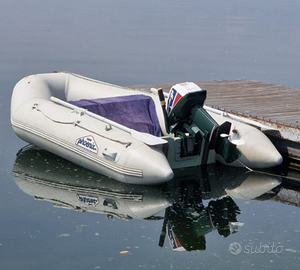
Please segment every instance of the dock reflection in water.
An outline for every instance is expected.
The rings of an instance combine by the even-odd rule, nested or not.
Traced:
[[[206,250],[206,244],[205,235],[216,229],[221,237],[227,237],[231,234],[237,232],[242,223],[237,220],[241,210],[233,199],[255,199],[259,200],[268,199],[276,195],[280,189],[281,181],[280,177],[254,172],[241,168],[234,168],[221,165],[214,165],[174,171],[176,176],[169,183],[159,186],[153,186],[131,185],[122,183],[85,169],[58,157],[46,151],[30,146],[19,151],[13,167],[13,176],[19,188],[36,199],[52,202],[55,207],[69,208],[82,212],[90,212],[106,214],[108,218],[116,217],[127,220],[134,219],[140,219],[153,220],[164,219],[161,234],[159,240],[159,246],[164,246],[165,236],[168,235],[171,247],[175,250]],[[165,216],[161,216],[162,210],[165,210]]]

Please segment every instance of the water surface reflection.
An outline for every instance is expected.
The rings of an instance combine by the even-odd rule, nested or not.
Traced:
[[[80,212],[92,212],[104,214],[111,218],[115,216],[121,219],[129,220],[133,218],[140,219],[145,219],[149,218],[168,207],[171,203],[160,187],[125,184],[81,167],[48,152],[37,148],[29,146],[23,149],[18,154],[13,169],[13,176],[18,186],[26,193],[32,196],[37,200],[45,200],[53,203],[53,206],[57,207],[70,208]]]
[[[238,221],[238,215],[242,212],[234,199],[263,200],[271,198],[279,192],[282,181],[280,176],[273,175],[250,171],[243,168],[233,168],[222,165],[215,165],[179,170],[175,171],[175,176],[173,180],[166,184],[158,186],[146,186],[125,184],[85,169],[50,153],[32,146],[27,146],[19,151],[13,167],[13,174],[15,181],[21,190],[39,200],[52,202],[54,207],[73,209],[80,212],[91,212],[105,214],[109,220],[114,217],[126,220],[136,219],[155,220],[164,219],[158,242],[159,247],[164,247],[165,237],[168,236],[170,245],[173,250],[184,250],[189,251],[206,249],[206,240],[205,235],[215,230],[223,237],[227,237],[236,232],[243,223]]]

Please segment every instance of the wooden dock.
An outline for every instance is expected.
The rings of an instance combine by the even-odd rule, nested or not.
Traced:
[[[201,88],[207,90],[207,97],[205,105],[239,116],[244,117],[248,119],[257,121],[265,125],[270,127],[270,130],[265,132],[284,157],[300,161],[300,106],[299,102],[300,98],[300,89],[248,80],[226,80],[222,81],[210,81],[196,82]],[[158,85],[140,85],[132,87],[144,90],[148,90],[152,87],[161,88],[168,93],[173,84],[160,84]]]

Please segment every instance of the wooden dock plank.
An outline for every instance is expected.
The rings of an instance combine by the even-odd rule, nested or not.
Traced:
[[[223,81],[210,81],[196,82],[201,88],[207,90],[207,94],[206,105],[221,109],[227,111],[234,112],[238,114],[244,114],[254,118],[261,118],[275,123],[279,121],[283,124],[289,125],[298,126],[300,119],[300,108],[299,103],[300,93],[300,89],[248,80],[225,80]],[[160,85],[154,85],[155,88],[161,87],[164,91],[168,92],[173,84],[162,84]],[[143,86],[139,86],[138,88],[148,89],[151,87]]]
[[[198,82],[197,84],[208,91],[206,104],[214,107],[218,107],[222,109],[227,110],[241,114],[248,114],[253,117],[261,117],[270,121],[278,122],[279,120],[282,124],[297,125],[300,118],[300,113],[299,106],[297,101],[300,96],[300,90],[298,89],[275,85],[247,80],[237,80],[233,81],[226,81]]]
[[[212,107],[251,119],[259,121],[279,130],[280,132],[281,138],[295,142],[300,143],[300,108],[299,104],[300,94],[300,89],[243,79],[240,80],[206,81],[195,82],[201,88],[207,90],[207,98],[205,104]],[[152,87],[157,88],[161,88],[166,92],[168,92],[174,83],[168,83],[149,86],[145,85],[134,86],[139,89],[148,90]]]

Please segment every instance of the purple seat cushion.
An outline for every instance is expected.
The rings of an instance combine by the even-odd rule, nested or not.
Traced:
[[[130,96],[123,96],[107,98],[91,99],[93,100],[84,99],[77,101],[69,101],[69,103],[79,107],[87,109],[89,111],[109,119],[113,121],[123,125],[127,127],[138,131],[148,133],[160,137],[161,133],[160,127],[158,119],[156,112],[155,105],[153,101],[150,97],[143,95],[132,95]]]

